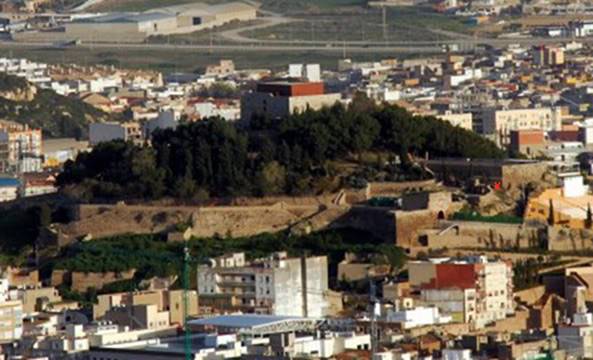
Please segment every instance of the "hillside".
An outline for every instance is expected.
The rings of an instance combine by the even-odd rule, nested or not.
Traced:
[[[507,155],[493,143],[470,131],[464,130],[432,117],[413,116],[402,108],[391,106],[377,106],[366,98],[354,99],[349,107],[338,105],[318,111],[309,111],[272,123],[265,119],[254,119],[252,130],[248,132],[220,119],[214,118],[158,132],[153,137],[152,148],[136,146],[130,143],[116,142],[100,144],[90,153],[80,155],[75,162],[68,163],[58,179],[60,185],[82,199],[157,199],[167,195],[186,200],[204,201],[211,197],[287,194],[294,195],[333,192],[344,187],[364,187],[367,181],[401,181],[426,179],[431,176],[413,161],[418,156],[480,158],[500,158]]]
[[[61,96],[51,90],[39,89],[19,78],[0,74],[0,119],[9,120],[28,125],[33,128],[41,128],[46,137],[54,138],[65,137],[84,138],[88,137],[88,127],[90,123],[98,121],[105,121],[110,119],[110,115],[103,112],[85,103],[78,99]]]

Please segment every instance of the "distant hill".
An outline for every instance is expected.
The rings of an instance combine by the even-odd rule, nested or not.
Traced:
[[[65,137],[88,138],[88,127],[90,123],[110,120],[111,116],[75,98],[71,98],[60,95],[51,90],[39,89],[21,78],[0,74],[0,119],[9,120],[28,125],[34,128],[41,128],[45,136],[53,138]]]

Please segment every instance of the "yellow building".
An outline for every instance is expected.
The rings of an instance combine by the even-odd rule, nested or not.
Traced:
[[[535,220],[548,223],[554,226],[562,226],[574,229],[581,229],[586,227],[587,214],[589,206],[593,206],[593,197],[588,191],[588,186],[583,184],[583,178],[580,176],[568,176],[563,179],[563,187],[545,190],[537,196],[533,197],[529,200],[525,215],[525,220]]]
[[[0,301],[0,344],[5,343],[10,343],[21,338],[23,330],[23,324],[22,320],[23,316],[23,307],[20,300],[12,301]]]
[[[144,305],[156,305],[155,311],[160,312],[168,312],[169,322],[172,324],[179,324],[183,323],[183,290],[149,290],[130,293],[116,293],[99,295],[97,304],[93,306],[93,318],[96,320],[102,319],[105,314],[114,307],[130,307]],[[194,290],[188,292],[188,316],[197,316],[199,311],[197,292]]]

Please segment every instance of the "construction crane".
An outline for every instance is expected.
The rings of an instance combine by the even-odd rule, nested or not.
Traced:
[[[183,286],[183,319],[184,341],[184,346],[185,360],[192,360],[193,356],[191,346],[191,332],[189,328],[188,322],[189,316],[189,298],[190,276],[190,265],[191,257],[187,239],[184,243]]]

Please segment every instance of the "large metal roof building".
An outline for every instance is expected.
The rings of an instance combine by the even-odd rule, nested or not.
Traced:
[[[205,330],[215,330],[219,332],[236,332],[247,335],[266,335],[278,333],[314,330],[317,324],[317,320],[313,319],[297,317],[266,315],[246,314],[241,315],[224,315],[196,320],[189,321],[190,327]]]

